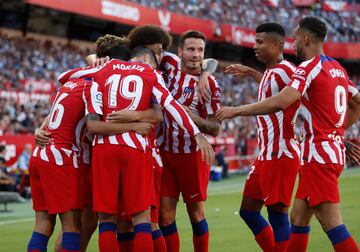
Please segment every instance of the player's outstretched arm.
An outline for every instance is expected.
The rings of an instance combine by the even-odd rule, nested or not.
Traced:
[[[202,155],[202,160],[210,163],[214,163],[215,155],[211,145],[207,141],[201,133],[195,124],[188,115],[184,109],[172,96],[166,87],[161,75],[154,71],[156,78],[152,91],[152,94],[159,104],[169,116],[173,117],[174,119],[180,127],[188,132],[190,136],[195,137],[199,149]]]
[[[349,98],[348,102],[347,117],[346,124],[346,128],[350,127],[353,124],[359,119],[360,115],[360,93],[357,93],[354,97],[350,98]]]
[[[219,120],[216,119],[214,115],[209,116],[205,119],[193,113],[188,107],[184,106],[183,107],[189,116],[194,122],[201,132],[212,136],[214,137],[218,135],[220,131],[220,124]]]
[[[209,101],[210,99],[209,95],[208,95],[210,88],[209,82],[208,79],[216,70],[218,65],[218,61],[212,58],[208,58],[210,59],[204,59],[202,62],[202,72],[199,77],[199,81],[197,86],[200,103],[204,103]]]
[[[45,129],[48,123],[49,118],[49,114],[44,120],[43,122],[39,128],[35,130],[34,136],[36,145],[40,147],[43,147],[49,143],[51,139],[51,133],[47,132]]]
[[[262,73],[258,71],[253,68],[240,64],[231,64],[225,68],[225,73],[233,75],[235,77],[239,78],[250,77],[256,81],[258,83],[260,83],[263,76],[263,73]]]
[[[216,118],[219,120],[229,119],[233,118],[237,116],[245,116],[264,115],[274,113],[285,109],[296,101],[301,97],[301,93],[295,89],[290,87],[285,87],[278,95],[268,98],[260,102],[255,103],[241,106],[237,107],[225,107],[221,108],[219,112],[216,113]]]
[[[155,105],[150,109],[148,109],[144,111],[122,110],[114,112],[108,115],[106,119],[107,122],[116,123],[138,122],[146,122],[154,124],[162,122],[163,118],[162,110],[161,110],[160,106],[156,105]]]
[[[144,122],[122,123],[109,123],[101,121],[100,120],[100,116],[96,114],[88,114],[86,117],[87,128],[89,133],[95,135],[113,135],[134,131],[142,135],[146,135],[149,134],[154,127],[154,125],[150,123]]]

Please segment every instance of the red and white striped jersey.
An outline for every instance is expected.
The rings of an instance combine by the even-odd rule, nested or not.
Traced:
[[[98,84],[90,80],[80,79],[73,79],[70,81],[65,83],[58,92],[52,106],[46,131],[52,134],[50,143],[43,148],[36,147],[33,153],[33,156],[60,166],[63,165],[72,165],[78,169],[78,155],[81,141],[80,138],[84,128],[85,116],[89,113],[101,113],[102,99]]]
[[[210,92],[210,102],[204,104],[200,104],[197,89],[197,85],[199,80],[199,76],[189,74],[181,71],[181,59],[174,54],[166,52],[161,63],[161,67],[164,71],[166,85],[174,99],[178,101],[181,104],[190,108],[192,112],[205,119],[208,115],[214,115],[220,108],[221,90],[213,76],[208,77]],[[173,118],[166,115],[164,115],[164,120],[157,139],[160,149],[161,149],[175,153],[188,153],[196,151],[196,141],[187,131],[182,129]]]
[[[91,164],[92,152],[92,145],[94,138],[94,136],[88,133],[85,117],[79,123],[76,128],[76,146],[77,144],[79,150],[78,153],[78,158],[79,162],[84,164],[89,165]]]
[[[348,98],[356,95],[358,91],[349,79],[346,70],[335,60],[324,55],[320,55],[302,63],[298,66],[288,86],[292,87],[300,92],[302,96],[301,101],[301,113],[304,118],[304,126],[305,138],[301,145],[301,158],[302,164],[311,162],[315,162],[323,164],[330,163],[344,165],[345,161],[345,148],[343,143],[347,108]]]
[[[300,154],[300,149],[295,137],[295,121],[300,103],[299,100],[284,110],[268,115],[261,115],[257,116],[258,140],[259,153],[257,158],[260,160],[269,160],[278,159],[285,156],[289,158],[299,158]],[[271,69],[266,69],[259,86],[258,101],[261,101],[276,95],[290,82],[292,74],[293,74],[296,68],[293,64],[283,59],[278,65]]]
[[[152,97],[154,97],[159,105],[163,108],[167,117],[172,119],[185,131],[189,132],[189,135],[194,136],[200,132],[196,126],[179,103],[174,100],[166,87],[162,77],[158,72],[147,65],[139,62],[125,62],[118,60],[111,60],[103,66],[99,68],[90,68],[92,67],[74,69],[64,73],[58,78],[61,83],[67,80],[73,78],[85,77],[92,78],[102,87],[103,97],[103,120],[105,120],[107,115],[112,112],[124,109],[142,111],[150,108]],[[148,137],[140,135],[133,131],[121,134],[109,136],[95,136],[94,144],[115,144],[124,145],[144,151],[146,151],[149,147]]]

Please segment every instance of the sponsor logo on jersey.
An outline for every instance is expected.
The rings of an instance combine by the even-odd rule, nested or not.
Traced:
[[[97,92],[95,96],[95,103],[102,104],[102,93],[101,92]]]

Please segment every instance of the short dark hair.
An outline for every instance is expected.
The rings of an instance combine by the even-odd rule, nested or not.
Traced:
[[[179,43],[179,47],[183,48],[186,39],[191,38],[202,39],[206,44],[206,37],[202,32],[194,30],[190,30],[185,32],[180,36]]]
[[[154,25],[144,25],[133,28],[127,36],[129,43],[130,49],[140,46],[150,45],[159,43],[162,44],[164,50],[168,50],[172,43],[172,38],[170,34],[162,29],[161,27]]]
[[[131,58],[143,56],[143,55],[148,54],[150,57],[150,61],[158,65],[158,63],[153,51],[150,49],[146,47],[142,46],[140,46],[133,48],[131,51]]]
[[[299,27],[304,30],[311,33],[314,36],[318,39],[323,42],[324,41],[327,34],[327,27],[325,23],[325,22],[318,18],[316,17],[311,16],[303,18],[299,21]]]
[[[96,45],[96,53],[97,57],[103,57],[110,56],[108,57],[126,61],[129,60],[130,56],[130,50],[128,46],[128,42],[126,38],[124,37],[120,37],[108,34],[102,37],[99,37],[95,43]]]
[[[272,22],[268,22],[270,23],[263,23],[257,26],[256,29],[256,33],[274,33],[282,37],[285,37],[285,31],[283,27],[280,24]]]

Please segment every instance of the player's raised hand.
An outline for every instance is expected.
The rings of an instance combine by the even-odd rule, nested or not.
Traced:
[[[153,130],[154,126],[153,124],[145,122],[138,122],[133,125],[135,125],[134,130],[137,133],[142,135],[146,135],[151,134],[149,133]]]
[[[356,165],[360,165],[360,147],[354,143],[349,141],[346,141],[345,139],[344,144],[346,148],[346,157],[347,161],[355,163]]]
[[[106,119],[107,122],[118,123],[122,123],[138,121],[137,114],[137,112],[132,110],[118,110],[120,111],[116,111],[109,114],[108,115]]]
[[[210,91],[209,82],[208,80],[209,74],[205,73],[202,73],[199,78],[199,81],[197,87],[198,95],[200,103],[202,104],[210,101]]]
[[[231,64],[225,68],[225,73],[230,74],[238,78],[243,78],[248,76],[249,74],[250,68],[244,65],[240,64]]]
[[[214,164],[215,162],[215,156],[214,151],[212,147],[205,137],[200,133],[198,133],[195,137],[195,139],[197,143],[197,145],[201,153],[202,159],[202,161],[205,161],[210,164]]]
[[[36,129],[34,134],[35,140],[36,145],[40,147],[43,147],[49,143],[51,139],[51,133],[48,132],[42,129]]]
[[[221,121],[227,119],[231,119],[235,117],[236,117],[236,108],[234,107],[223,107],[216,113],[215,118]]]

